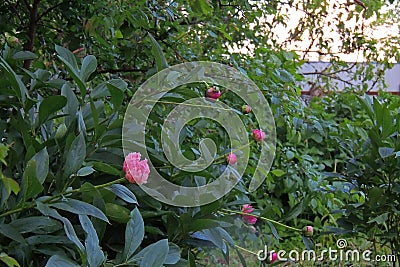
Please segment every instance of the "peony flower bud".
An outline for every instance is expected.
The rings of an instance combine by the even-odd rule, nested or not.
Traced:
[[[221,96],[221,92],[214,86],[213,86],[208,89],[207,88],[206,95],[207,97],[213,99],[217,99]]]
[[[313,235],[313,227],[311,226],[305,226],[302,230],[303,235],[309,237]]]
[[[243,105],[242,108],[242,113],[247,114],[251,112],[252,110],[252,108],[248,105]]]
[[[233,165],[237,163],[237,156],[233,153],[231,153],[227,155],[227,162],[229,165]]]
[[[254,139],[258,142],[262,141],[265,137],[265,133],[260,129],[255,129],[252,131]]]

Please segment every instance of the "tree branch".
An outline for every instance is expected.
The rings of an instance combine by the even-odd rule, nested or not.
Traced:
[[[40,1],[41,0],[34,0],[30,10],[30,15],[28,31],[27,33],[28,37],[28,41],[25,47],[26,52],[27,51],[33,51],[34,41],[36,34],[37,24],[38,8]],[[29,68],[31,64],[32,60],[25,60],[23,66],[25,69],[29,69]]]
[[[39,22],[41,18],[45,16],[52,11],[63,4],[65,2],[63,1],[59,3],[54,6],[53,6],[49,8],[41,14],[37,16],[36,22]]]

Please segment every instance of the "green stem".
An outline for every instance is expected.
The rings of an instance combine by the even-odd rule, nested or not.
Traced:
[[[235,244],[235,247],[250,254],[258,256],[256,255],[258,254],[254,252],[244,248],[240,246]]]
[[[81,188],[77,188],[67,192],[60,193],[54,196],[52,196],[42,202],[45,203],[49,203],[56,199],[59,199],[65,195],[70,194],[78,193],[89,192],[92,190],[90,189],[82,190]],[[30,209],[36,206],[36,203],[32,202],[22,207],[11,210],[8,211],[1,214],[0,213],[0,218],[20,212]],[[127,179],[123,178],[119,178],[119,179],[103,184],[95,186],[94,185],[94,189],[98,189],[110,186],[111,185],[124,182]]]
[[[260,219],[267,221],[268,221],[275,224],[291,230],[299,232],[303,232],[301,231],[303,230],[295,228],[290,226],[288,226],[280,222],[264,217],[258,215],[252,214],[236,211],[225,209],[221,209],[224,211],[220,211],[220,213],[228,215],[232,215],[230,214],[232,213],[240,215],[248,215],[253,216]]]

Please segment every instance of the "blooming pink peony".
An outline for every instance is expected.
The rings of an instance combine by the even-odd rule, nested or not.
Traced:
[[[214,86],[213,86],[208,89],[207,88],[206,95],[207,97],[213,99],[217,99],[221,96],[221,92]]]
[[[258,142],[262,141],[265,137],[265,133],[260,129],[255,129],[252,131],[254,139]]]
[[[245,114],[247,114],[251,112],[252,110],[252,108],[248,105],[243,105],[242,108],[242,112]]]
[[[306,236],[312,236],[313,234],[313,227],[311,226],[305,226],[302,230],[303,235]]]
[[[131,183],[136,183],[139,185],[146,183],[149,175],[150,171],[147,161],[147,159],[141,160],[140,161],[141,155],[141,154],[137,152],[133,152],[135,153],[129,153],[126,157],[123,166],[123,171],[124,169],[126,179]]]
[[[250,215],[242,215],[243,218],[247,223],[251,224],[255,224],[257,220],[258,219],[254,216]],[[242,206],[242,210],[241,211],[248,214],[252,212],[254,210],[250,204],[246,204]]]
[[[233,165],[237,163],[237,156],[233,153],[231,153],[227,155],[227,162],[229,165]]]

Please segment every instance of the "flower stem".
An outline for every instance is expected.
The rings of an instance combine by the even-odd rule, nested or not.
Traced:
[[[253,216],[260,219],[271,222],[272,223],[280,226],[294,231],[300,232],[303,230],[289,226],[277,221],[261,216],[253,214],[245,213],[243,212],[230,210],[226,209],[222,209],[222,211],[220,211],[220,213],[228,215],[234,214],[243,215],[248,215]]]

